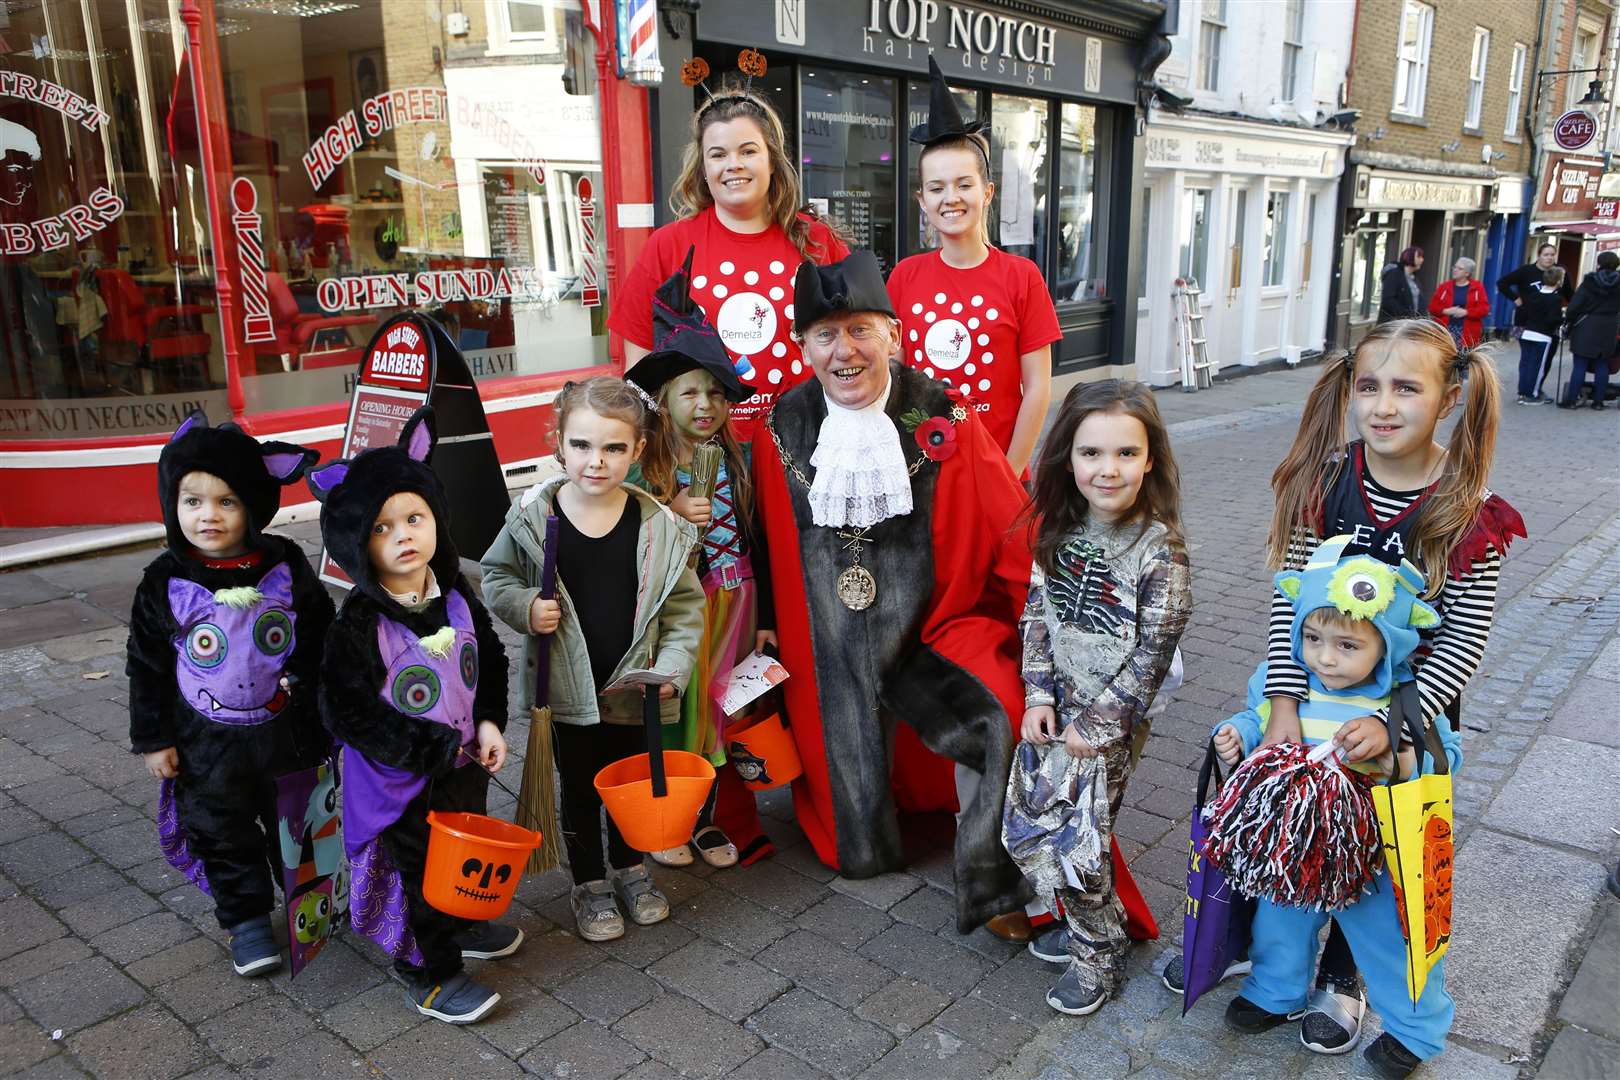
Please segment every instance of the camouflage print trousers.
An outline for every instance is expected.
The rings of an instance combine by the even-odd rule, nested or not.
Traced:
[[[1093,892],[1059,884],[1055,891],[1067,923],[1067,951],[1084,980],[1112,994],[1118,990],[1123,980],[1128,943],[1123,906],[1115,893],[1111,858],[1102,859],[1100,884]],[[1139,759],[1141,747],[1146,738],[1148,725],[1145,719],[1137,724],[1132,738],[1114,744],[1103,751],[1110,821],[1117,820],[1127,783]]]

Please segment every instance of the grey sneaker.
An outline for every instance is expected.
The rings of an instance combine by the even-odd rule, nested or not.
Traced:
[[[1097,1011],[1110,996],[1105,988],[1093,985],[1089,976],[1083,975],[1077,965],[1072,963],[1046,995],[1047,1002],[1053,1009],[1069,1015],[1084,1016]]]
[[[1307,1049],[1319,1054],[1334,1055],[1347,1053],[1356,1048],[1367,1006],[1365,990],[1360,975],[1352,975],[1347,978],[1320,983],[1311,996],[1301,1024],[1301,1040]]]
[[[578,933],[586,941],[601,942],[620,938],[624,932],[624,920],[618,908],[613,891],[606,881],[599,880],[575,886],[570,899]]]
[[[1067,928],[1065,924],[1059,923],[1036,936],[1027,946],[1029,953],[1036,958],[1048,963],[1068,965],[1070,958],[1067,949]]]
[[[525,936],[520,928],[506,924],[491,922],[478,922],[456,935],[456,943],[460,946],[462,959],[492,960],[507,957],[515,953],[523,943]]]
[[[670,911],[668,900],[652,879],[644,865],[638,865],[630,869],[610,871],[613,889],[625,911],[636,924],[644,926],[656,924],[668,918]]]
[[[469,1024],[480,1020],[502,999],[500,994],[471,980],[464,972],[459,972],[441,984],[426,981],[416,982],[408,988],[409,999],[419,1013],[452,1024]]]
[[[1171,953],[1160,975],[1161,981],[1166,988],[1179,995],[1184,994],[1184,965],[1182,953]],[[1240,975],[1248,975],[1252,970],[1252,962],[1246,958],[1230,962],[1221,977],[1221,981]]]

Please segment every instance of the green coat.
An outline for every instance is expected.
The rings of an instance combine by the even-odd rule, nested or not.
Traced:
[[[639,488],[626,484],[625,489],[638,503],[642,520],[638,540],[638,596],[631,648],[615,667],[610,683],[627,670],[649,668],[677,675],[676,690],[683,690],[693,670],[702,635],[704,596],[698,577],[687,561],[699,538],[696,529]],[[556,477],[529,488],[509,509],[503,529],[481,560],[483,597],[492,614],[526,637],[521,700],[525,707],[531,704],[537,659],[537,639],[529,630],[529,609],[537,595],[544,550],[545,520],[566,477]],[[566,588],[559,577],[556,596],[563,615],[550,649],[550,704],[555,722],[578,725],[642,723],[641,696],[630,692],[597,697],[586,644]],[[679,693],[662,703],[661,716],[665,724],[679,721]]]

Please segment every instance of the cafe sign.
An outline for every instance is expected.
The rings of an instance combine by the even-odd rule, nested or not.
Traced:
[[[1538,211],[1555,214],[1557,220],[1586,220],[1592,218],[1603,174],[1603,165],[1601,160],[1554,155],[1549,160],[1538,197]]]
[[[1596,137],[1598,128],[1596,119],[1589,113],[1583,110],[1573,109],[1561,115],[1557,120],[1553,129],[1554,140],[1560,148],[1569,151],[1579,151],[1591,144]]]

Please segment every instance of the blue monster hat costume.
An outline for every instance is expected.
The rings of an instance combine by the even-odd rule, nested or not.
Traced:
[[[1440,621],[1435,609],[1421,599],[1425,582],[1418,568],[1404,559],[1397,569],[1366,554],[1340,558],[1352,538],[1343,534],[1324,541],[1311,556],[1303,570],[1281,572],[1274,578],[1276,587],[1293,602],[1295,613],[1291,629],[1291,651],[1294,661],[1304,667],[1301,639],[1304,620],[1314,611],[1330,608],[1352,618],[1370,622],[1384,638],[1384,656],[1361,692],[1368,696],[1390,695],[1397,682],[1411,679],[1409,659],[1419,642],[1419,629],[1435,627]],[[1312,691],[1323,689],[1312,674]]]

